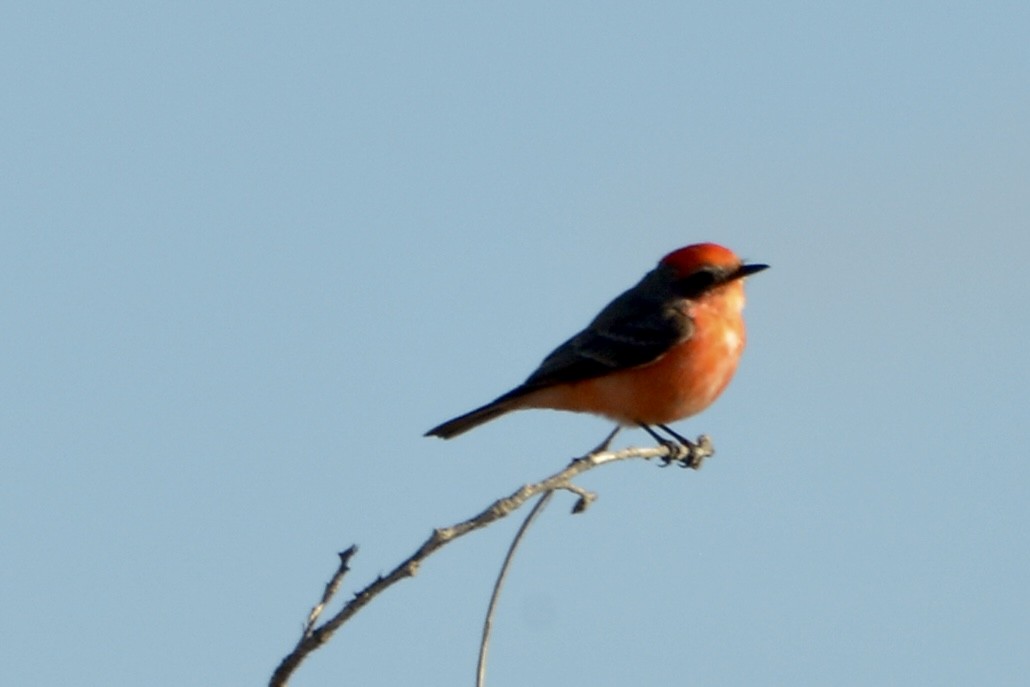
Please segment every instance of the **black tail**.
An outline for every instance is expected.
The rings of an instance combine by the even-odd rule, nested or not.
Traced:
[[[515,401],[528,391],[523,387],[518,387],[487,404],[443,423],[427,431],[424,436],[435,436],[445,439],[450,439],[520,407]]]

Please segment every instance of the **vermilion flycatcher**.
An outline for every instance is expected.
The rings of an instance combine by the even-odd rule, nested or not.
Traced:
[[[542,408],[593,413],[615,420],[620,426],[635,425],[643,428],[662,444],[669,444],[650,427],[658,426],[688,448],[691,443],[665,425],[701,412],[719,396],[734,374],[745,343],[745,328],[742,313],[745,302],[743,278],[769,267],[763,264],[744,264],[731,250],[711,242],[687,246],[665,256],[640,282],[613,300],[587,327],[554,350],[522,384],[485,405],[430,429],[425,435],[451,438],[510,411],[528,408]]]

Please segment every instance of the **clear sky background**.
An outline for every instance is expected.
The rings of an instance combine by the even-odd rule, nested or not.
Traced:
[[[1027,258],[1030,250],[1030,7],[1027,3],[20,3],[0,11],[0,399],[0,684],[261,685],[295,641],[342,548],[361,544],[345,594],[396,565],[435,527],[459,521],[523,483],[544,477],[594,445],[610,427],[598,418],[546,412],[514,414],[451,442],[421,438],[426,428],[503,393],[668,251],[704,239],[773,267],[748,282],[750,343],[735,382],[713,408],[677,428],[712,435],[719,454],[697,473],[636,462],[600,468],[580,480],[601,495],[587,515],[572,517],[562,494],[530,533],[501,600],[490,664],[489,685],[1017,685],[1030,673],[1030,467]],[[471,685],[480,626],[492,581],[517,522],[514,518],[455,543],[364,611],[298,671],[292,685]],[[623,434],[619,446],[650,442],[640,431]]]

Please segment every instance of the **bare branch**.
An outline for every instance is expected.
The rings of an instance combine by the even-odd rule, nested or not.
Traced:
[[[337,571],[327,584],[320,602],[314,606],[309,614],[303,633],[304,637],[310,636],[318,619],[326,606],[337,592],[345,574],[349,571],[349,562],[352,556],[356,554],[358,547],[353,545],[344,551],[339,553],[340,563]]]
[[[308,655],[328,641],[339,628],[380,593],[400,580],[413,576],[423,561],[447,543],[509,515],[535,496],[558,489],[569,490],[581,496],[573,512],[581,512],[593,499],[593,495],[572,484],[571,480],[582,473],[605,464],[631,459],[646,459],[659,458],[688,467],[698,467],[702,459],[715,453],[708,436],[701,436],[697,443],[684,446],[668,444],[652,448],[629,448],[618,451],[600,451],[575,459],[561,471],[538,482],[525,485],[506,497],[499,499],[475,516],[451,526],[435,529],[420,547],[385,576],[381,576],[361,590],[334,615],[319,626],[314,626],[326,605],[336,592],[348,567],[349,560],[357,550],[353,547],[340,554],[341,564],[327,586],[322,599],[311,611],[303,633],[295,648],[284,658],[272,674],[269,687],[284,687],[293,672]]]
[[[476,687],[482,687],[485,683],[486,664],[489,645],[489,640],[499,596],[516,551],[523,537],[534,520],[543,510],[554,495],[554,491],[547,491],[535,504],[515,535],[506,555],[493,589],[484,623],[477,666],[477,672]]]

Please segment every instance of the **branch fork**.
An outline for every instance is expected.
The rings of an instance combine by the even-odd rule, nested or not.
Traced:
[[[326,585],[321,598],[308,614],[301,636],[293,650],[283,659],[273,673],[269,683],[270,687],[282,687],[300,664],[309,654],[328,641],[339,628],[380,593],[402,579],[414,576],[423,561],[446,544],[509,515],[535,496],[543,495],[517,536],[499,578],[485,628],[480,669],[482,673],[490,620],[500,583],[507,569],[514,548],[529,522],[541,509],[555,491],[562,490],[575,494],[578,498],[572,509],[573,514],[584,512],[597,498],[596,494],[574,484],[572,478],[602,465],[630,459],[661,459],[663,467],[674,463],[685,468],[699,469],[705,459],[715,453],[710,437],[703,435],[695,442],[663,442],[660,446],[651,448],[628,448],[616,451],[607,450],[615,431],[605,441],[587,455],[574,459],[562,470],[538,482],[524,485],[508,496],[496,500],[476,516],[447,527],[436,528],[415,552],[386,575],[381,575],[354,595],[338,612],[319,625],[320,619],[326,607],[338,592],[349,569],[350,560],[357,552],[357,546],[353,545],[338,554],[340,561],[337,569]]]

